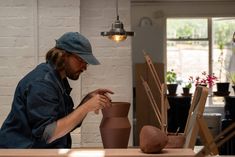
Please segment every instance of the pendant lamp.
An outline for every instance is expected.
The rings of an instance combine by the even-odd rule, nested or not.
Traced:
[[[117,19],[115,21],[112,25],[112,27],[109,32],[101,32],[101,35],[104,36],[108,36],[108,38],[116,42],[119,42],[124,40],[128,37],[126,36],[133,36],[134,34],[134,32],[128,32],[124,30],[124,27],[123,23],[119,20],[118,7],[118,0],[116,0],[116,11]]]

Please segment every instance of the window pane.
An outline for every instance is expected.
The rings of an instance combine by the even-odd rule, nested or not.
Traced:
[[[207,19],[167,19],[167,38],[181,38],[185,39],[189,38],[193,39],[196,38],[207,38]]]
[[[178,80],[181,80],[183,84],[187,82],[189,77],[191,76],[195,77],[200,76],[203,71],[206,71],[208,74],[208,41],[168,41],[167,44],[167,70],[169,70],[174,69],[174,70],[177,74]],[[194,91],[194,84],[192,90],[190,91]],[[177,89],[180,90],[181,93],[181,88]]]
[[[232,41],[232,37],[235,30],[235,18],[214,18],[213,21],[213,71],[215,74],[219,79],[219,81],[224,82],[229,81],[227,75],[229,71],[235,71],[233,63],[235,60],[235,53],[233,53],[234,50]]]

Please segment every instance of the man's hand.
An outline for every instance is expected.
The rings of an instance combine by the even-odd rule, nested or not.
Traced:
[[[92,97],[93,96],[97,94],[106,95],[109,93],[109,94],[113,94],[115,93],[108,89],[98,89],[89,93]]]
[[[107,94],[114,94],[114,92],[108,89],[98,89],[94,91],[93,91],[88,94],[90,98],[91,99],[95,97],[100,97],[95,99],[97,100],[93,100],[98,102],[96,103],[99,103],[98,107],[97,105],[95,110],[91,110],[93,111],[97,114],[98,114],[100,109],[102,109],[106,107],[110,107],[112,104],[112,102],[111,104],[112,100],[110,96]],[[100,96],[97,96],[98,95]]]

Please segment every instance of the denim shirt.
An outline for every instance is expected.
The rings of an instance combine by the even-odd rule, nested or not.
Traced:
[[[71,89],[67,80],[68,79],[61,80],[56,70],[54,70],[53,66],[48,63],[41,63],[32,71],[23,78],[18,84],[16,88],[11,110],[9,114],[3,124],[0,131],[0,148],[71,148],[71,138],[70,133],[60,138],[49,144],[47,142],[43,137],[43,133],[46,126],[71,113],[73,110],[74,105],[72,99],[69,94],[70,94]]]

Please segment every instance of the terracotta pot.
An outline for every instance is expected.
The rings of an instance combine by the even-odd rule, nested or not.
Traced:
[[[130,107],[130,103],[126,102],[112,102],[112,107],[103,109],[102,111],[103,117],[100,126],[100,131],[103,144],[104,148],[127,148],[130,134],[131,126],[128,118],[128,114]]]
[[[173,133],[168,133],[168,142],[166,146],[166,148],[183,148],[185,141],[185,136],[184,136],[181,134],[177,134],[177,135]]]

